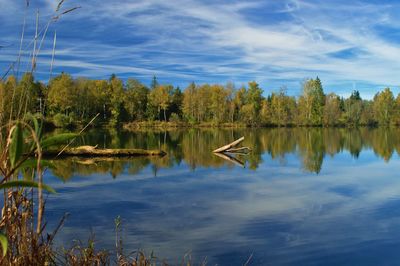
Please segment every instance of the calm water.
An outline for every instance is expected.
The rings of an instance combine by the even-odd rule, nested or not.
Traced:
[[[79,142],[83,144],[110,147],[160,148],[169,154],[162,158],[139,158],[128,160],[99,161],[95,159],[70,159],[56,161],[57,169],[46,172],[46,182],[56,188],[58,194],[49,196],[46,207],[49,221],[49,228],[53,228],[64,213],[69,212],[69,217],[63,229],[58,235],[58,242],[69,246],[74,239],[85,240],[94,231],[97,246],[113,249],[115,244],[114,220],[119,214],[122,219],[123,242],[126,251],[144,249],[149,255],[151,251],[172,264],[180,263],[183,256],[189,252],[196,262],[206,259],[209,265],[243,265],[251,255],[251,265],[398,265],[400,258],[400,138],[400,130],[396,129],[247,129],[243,130],[196,130],[161,132],[88,132]],[[246,136],[243,145],[254,149],[250,155],[237,155],[237,165],[214,155],[210,151],[241,136]]]

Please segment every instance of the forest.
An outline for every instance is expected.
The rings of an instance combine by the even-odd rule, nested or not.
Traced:
[[[65,72],[51,79],[48,84],[36,81],[31,73],[26,73],[20,78],[11,75],[5,80],[0,82],[0,122],[6,121],[10,118],[15,118],[27,112],[43,116],[46,121],[57,127],[70,127],[83,125],[99,114],[96,125],[104,125],[115,126],[123,124],[147,121],[164,121],[188,126],[201,124],[211,126],[238,125],[258,127],[265,126],[343,126],[351,127],[358,126],[387,126],[400,124],[400,95],[394,96],[389,87],[377,92],[372,100],[361,99],[359,91],[354,90],[348,98],[341,97],[333,93],[325,94],[320,78],[304,80],[299,97],[289,96],[283,88],[268,94],[253,80],[246,85],[236,89],[233,83],[221,84],[197,84],[193,82],[183,89],[167,84],[160,84],[154,76],[149,87],[135,79],[129,78],[125,83],[114,74],[107,80],[95,80],[83,78],[74,78]]]

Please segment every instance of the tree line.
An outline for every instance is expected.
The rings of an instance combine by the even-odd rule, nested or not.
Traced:
[[[348,98],[341,97],[334,93],[325,94],[319,78],[304,80],[300,97],[288,96],[284,87],[277,92],[271,92],[266,97],[263,90],[254,80],[237,89],[231,82],[225,85],[215,84],[196,84],[192,82],[184,90],[169,84],[160,84],[154,76],[149,87],[135,79],[130,78],[125,83],[114,74],[107,80],[97,80],[82,78],[72,78],[68,73],[63,73],[51,79],[48,84],[35,81],[32,74],[26,73],[19,79],[11,75],[4,81],[0,81],[0,122],[27,112],[42,114],[46,119],[61,127],[87,122],[97,114],[100,114],[99,123],[106,123],[114,126],[123,123],[139,121],[155,121],[184,122],[191,125],[206,123],[213,125],[220,125],[226,123],[239,123],[249,126],[323,126],[400,125],[400,94],[395,97],[389,87],[375,94],[372,100],[362,99],[358,91],[354,90]]]

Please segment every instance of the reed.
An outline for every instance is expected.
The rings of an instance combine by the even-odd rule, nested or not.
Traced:
[[[53,239],[65,219],[61,219],[60,226],[54,231],[49,233],[46,229],[46,223],[44,219],[45,204],[44,193],[56,193],[52,188],[43,183],[43,172],[48,163],[42,159],[42,148],[46,140],[42,136],[42,121],[38,114],[33,115],[27,112],[27,107],[29,99],[28,95],[29,87],[15,79],[10,80],[8,88],[2,88],[3,92],[7,89],[12,90],[11,99],[1,98],[2,112],[0,119],[0,188],[3,192],[2,210],[0,224],[0,243],[2,248],[1,265],[46,265],[55,264],[58,256],[53,247]],[[30,2],[26,0],[25,13],[19,49],[16,61],[12,62],[0,80],[4,80],[10,72],[16,73],[17,78],[20,73],[20,65],[24,60],[23,56],[28,49],[32,49],[29,61],[31,65],[30,69],[26,74],[33,76],[36,70],[38,57],[50,25],[58,20],[61,16],[74,10],[79,7],[62,10],[63,1],[60,2],[56,10],[44,27],[40,28],[39,21],[39,11],[36,12],[35,32],[34,38],[25,45],[26,17]],[[53,145],[65,141],[64,136],[53,137]],[[9,105],[5,100],[10,100]],[[33,158],[28,154],[34,154]]]
[[[40,20],[39,11],[36,11],[35,31],[34,38],[25,45],[26,23],[26,16],[30,2],[26,0],[25,14],[17,59],[13,62],[1,77],[0,81],[4,81],[11,72],[16,72],[16,79],[10,82],[12,93],[8,106],[5,98],[0,98],[2,109],[8,115],[0,114],[0,188],[3,192],[2,210],[0,222],[0,244],[1,248],[0,265],[136,265],[140,266],[155,265],[168,265],[164,262],[159,261],[152,254],[149,258],[142,250],[125,255],[123,251],[120,230],[121,225],[120,218],[116,219],[116,248],[114,252],[107,250],[96,250],[94,236],[85,243],[79,240],[75,242],[68,248],[55,246],[54,241],[58,231],[62,229],[67,216],[62,217],[57,227],[52,231],[48,230],[45,218],[45,193],[57,193],[54,189],[43,183],[43,174],[48,167],[52,167],[52,163],[42,158],[43,150],[66,143],[65,149],[83,130],[77,134],[61,134],[47,138],[42,137],[43,119],[42,114],[32,114],[26,111],[29,102],[28,87],[17,80],[20,75],[20,66],[28,49],[32,49],[29,60],[31,69],[26,73],[33,77],[37,68],[38,57],[51,24],[56,22],[63,16],[81,7],[75,7],[63,9],[64,0],[59,2],[54,13],[44,26],[40,28]],[[50,71],[50,80],[52,75],[56,42],[56,33],[54,33]],[[0,92],[4,92],[5,88],[2,88],[0,83]],[[191,265],[185,259],[184,265]]]

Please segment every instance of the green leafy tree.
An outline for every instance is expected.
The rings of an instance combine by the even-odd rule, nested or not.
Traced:
[[[163,113],[164,121],[167,121],[166,111],[170,105],[172,100],[172,98],[173,86],[169,85],[159,85],[154,89],[150,92],[149,99],[150,103],[157,108],[158,108],[158,114],[160,115],[162,109]]]
[[[195,112],[197,119],[198,122],[202,122],[207,121],[210,119],[210,96],[211,92],[209,84],[204,84],[200,86],[199,86],[196,94],[195,101]]]
[[[83,78],[79,78],[75,80],[76,91],[77,95],[76,100],[76,107],[74,111],[76,114],[81,120],[88,119],[92,114],[91,110],[95,104],[95,100],[93,96],[90,94],[89,85],[91,81],[89,79]]]
[[[52,114],[61,113],[68,115],[74,109],[75,105],[77,99],[76,88],[73,80],[70,75],[66,74],[67,73],[63,73],[50,81],[47,101]]]
[[[378,92],[374,97],[374,110],[375,118],[380,125],[384,125],[386,126],[390,124],[392,119],[392,116],[394,112],[395,103],[393,94],[390,89],[391,88],[385,88],[382,92]]]
[[[324,111],[323,120],[323,124],[327,126],[334,126],[339,124],[340,122],[341,113],[340,106],[340,97],[338,96],[334,93],[331,93],[326,96],[325,101]]]
[[[155,101],[154,96],[154,92],[159,86],[156,76],[153,76],[150,86],[149,96],[148,99],[146,111],[146,117],[151,121],[155,120],[156,118],[160,116],[160,110],[159,106],[154,104]]]
[[[271,125],[272,123],[272,118],[273,114],[272,107],[272,97],[270,96],[268,96],[266,100],[265,98],[262,102],[262,104],[260,114],[260,119],[263,125]]]
[[[196,86],[194,82],[191,82],[189,86],[184,90],[183,95],[182,109],[183,113],[187,120],[192,121],[196,120],[196,98],[197,90]]]
[[[133,120],[142,121],[146,119],[146,110],[148,102],[149,89],[142,83],[135,79],[128,79],[126,85],[126,90],[124,100],[124,106],[128,113],[130,119]]]
[[[258,123],[260,110],[261,110],[262,98],[263,100],[262,95],[263,91],[255,81],[251,81],[248,85],[249,85],[248,89],[245,95],[245,105],[242,106],[240,111],[242,119],[248,123],[252,125],[256,125]]]
[[[235,88],[234,83],[230,82],[228,82],[225,87],[227,95],[227,122],[228,120],[232,123],[236,122],[235,121],[235,116],[236,110],[234,100],[234,96],[236,92]]]
[[[220,85],[212,85],[210,88],[210,108],[211,120],[218,123],[222,123],[222,122],[226,121],[226,116],[228,109],[228,101],[229,95],[228,91],[222,86]]]
[[[16,86],[16,82],[15,77],[11,76],[9,76],[5,82],[0,81],[0,99],[1,103],[0,108],[0,122],[1,122],[3,126],[6,122],[10,118],[13,105],[12,103],[13,94],[15,90]]]
[[[14,111],[19,109],[20,113],[24,113],[29,112],[34,113],[39,112],[40,106],[40,101],[43,93],[42,93],[40,84],[34,81],[33,73],[28,72],[23,75],[21,79],[18,83],[16,90],[14,105]]]
[[[344,112],[343,114],[344,118],[344,122],[346,125],[353,126],[357,126],[360,124],[361,120],[362,111],[363,107],[362,100],[358,91],[354,90],[348,99],[344,100]]]
[[[107,120],[110,116],[107,106],[109,103],[109,91],[108,86],[109,88],[108,82],[105,80],[94,80],[90,82],[89,82],[88,86],[89,94],[92,99],[91,103],[92,102],[90,114],[91,117],[96,114],[98,113],[102,114],[102,117],[103,121]]]
[[[323,114],[323,110],[325,102],[325,97],[320,79],[317,77],[315,80],[313,79],[306,80],[303,85],[303,95],[299,98],[300,111],[302,112],[301,117],[302,122],[307,125],[322,125]]]
[[[396,98],[395,101],[395,108],[393,116],[393,123],[397,125],[400,125],[400,93],[399,93]]]
[[[373,103],[372,101],[368,100],[362,100],[362,108],[360,116],[360,125],[369,126],[376,125],[376,122],[374,118]]]
[[[295,99],[291,98],[292,97],[287,96],[285,92],[286,88],[282,87],[278,93],[272,93],[272,94],[269,100],[270,104],[270,120],[272,124],[279,126],[283,126],[291,124],[293,121],[293,116],[296,108],[295,103]]]
[[[242,117],[241,118],[241,113],[240,113],[242,108],[245,104],[246,98],[246,89],[243,85],[240,89],[235,92],[233,99],[234,106],[235,108],[234,117],[237,121],[238,120],[244,121]]]
[[[121,120],[122,111],[123,105],[123,97],[124,93],[123,84],[122,80],[118,79],[115,75],[112,75],[110,79],[109,86],[108,85],[109,92],[108,90],[109,98],[109,109],[111,114],[110,121],[109,121],[111,125],[117,125]]]

